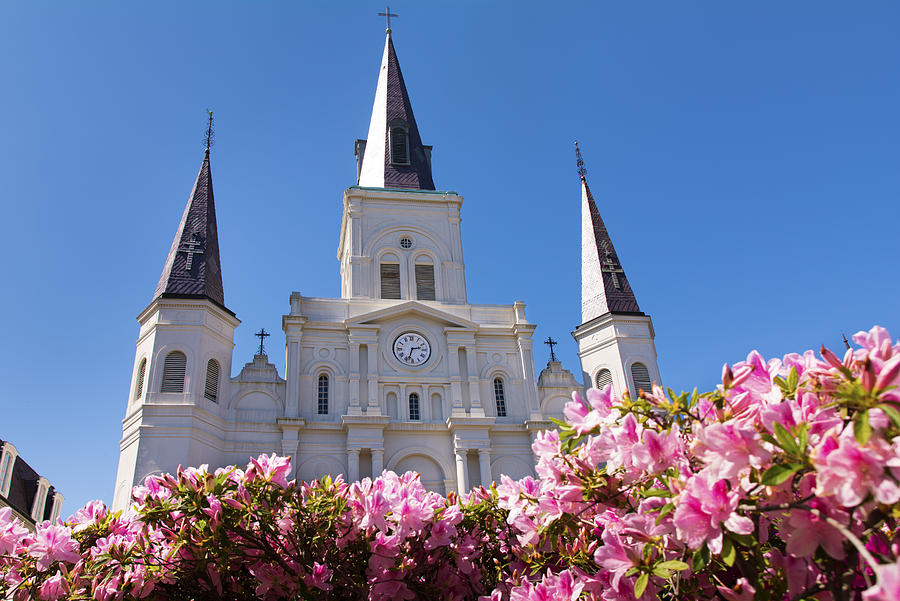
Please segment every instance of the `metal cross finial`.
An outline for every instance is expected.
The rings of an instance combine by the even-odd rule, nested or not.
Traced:
[[[259,349],[257,355],[265,355],[264,342],[264,338],[270,336],[270,334],[266,332],[263,327],[259,332],[255,333],[254,335],[260,338],[260,344]]]
[[[575,142],[575,148],[577,160],[577,170],[579,175],[583,180],[586,176],[586,169],[584,166],[584,162],[581,155],[577,140]]]
[[[213,111],[207,108],[206,111],[208,115],[208,125],[207,129],[205,133],[205,137],[206,151],[208,152],[214,143],[213,115]]]
[[[552,337],[548,337],[548,339],[543,343],[548,345],[550,348],[551,357],[551,361],[556,362],[557,360],[553,348],[558,342],[553,340]]]
[[[391,33],[391,17],[398,17],[399,15],[391,13],[389,5],[386,8],[386,12],[379,12],[378,15],[386,17],[387,28],[386,31]]]

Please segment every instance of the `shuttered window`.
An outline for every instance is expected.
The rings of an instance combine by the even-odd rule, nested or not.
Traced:
[[[503,382],[501,378],[495,378],[493,382],[494,388],[494,392],[497,414],[498,417],[504,417],[507,415],[505,401],[505,396]]]
[[[406,128],[401,126],[391,127],[391,163],[405,165],[410,163],[409,159],[408,142],[408,133]]]
[[[381,298],[386,299],[401,299],[400,278],[400,273],[399,264],[389,263],[382,263],[380,266],[381,280]]]
[[[207,366],[205,390],[204,396],[209,400],[217,402],[220,367],[218,362],[214,359],[210,359]]]
[[[641,363],[634,363],[631,368],[632,379],[634,387],[635,393],[638,394],[640,389],[650,393],[652,390],[652,385],[647,367]]]
[[[415,264],[415,273],[417,289],[417,296],[418,300],[435,300],[434,266],[430,264]]]
[[[612,375],[609,369],[601,369],[596,376],[596,388],[603,390],[612,384]]]
[[[420,416],[420,412],[419,395],[416,393],[411,393],[409,396],[409,419],[412,421],[418,421],[422,418]]]
[[[166,356],[164,364],[161,392],[180,393],[184,393],[184,384],[186,365],[186,358],[185,354],[179,351],[173,351]]]
[[[143,392],[144,382],[147,362],[145,358],[141,360],[139,365],[135,387],[134,394],[134,399],[139,399]]]
[[[319,376],[318,380],[317,399],[317,413],[320,415],[327,415],[329,411],[329,380],[328,376],[323,374]]]

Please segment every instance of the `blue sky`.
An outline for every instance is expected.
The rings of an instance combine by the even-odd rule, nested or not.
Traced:
[[[580,140],[593,192],[642,309],[653,317],[663,383],[677,389],[712,388],[724,361],[739,361],[754,347],[768,357],[841,342],[840,335],[882,324],[900,337],[900,269],[897,262],[900,185],[900,5],[893,2],[565,2],[394,2],[394,39],[424,143],[432,144],[435,185],[463,194],[463,237],[469,300],[482,304],[524,300],[539,341],[552,334],[565,367],[579,371],[571,332],[580,320],[580,198],[572,142]],[[244,323],[236,332],[234,370],[251,359],[259,327],[276,333],[268,342],[271,359],[282,369],[284,340],[279,327],[291,290],[314,296],[339,296],[337,245],[342,190],[355,183],[353,141],[366,134],[385,31],[378,2],[162,2],[147,3],[91,2],[3,2],[0,7],[0,238],[4,286],[0,301],[0,438],[14,441],[22,456],[66,495],[65,515],[94,497],[110,501],[138,330],[135,317],[149,302],[203,154],[204,109],[216,111],[218,141],[211,154],[227,304]],[[537,369],[548,359],[545,346],[536,344]]]

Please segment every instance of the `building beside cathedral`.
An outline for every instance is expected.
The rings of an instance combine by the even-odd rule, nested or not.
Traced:
[[[532,348],[535,325],[527,320],[523,301],[489,305],[468,303],[461,233],[463,198],[454,192],[437,190],[432,178],[431,147],[423,144],[388,29],[367,139],[356,141],[358,182],[344,191],[342,221],[336,225],[341,283],[340,298],[315,298],[293,291],[282,324],[287,343],[284,375],[260,352],[231,378],[235,329],[241,323],[224,301],[209,150],[205,156],[167,258],[152,301],[137,318],[140,324],[131,389],[125,416],[113,507],[126,507],[132,487],[151,474],[174,471],[178,465],[240,465],[262,452],[291,455],[295,477],[306,480],[340,472],[352,481],[389,470],[418,472],[426,487],[438,492],[463,491],[506,474],[516,478],[534,473],[531,443],[536,432],[550,427],[574,391],[590,385],[612,385],[617,393],[645,388],[659,378],[650,317],[641,313],[590,191],[582,166],[582,323],[574,332],[582,365],[581,383],[556,360],[536,375]]]

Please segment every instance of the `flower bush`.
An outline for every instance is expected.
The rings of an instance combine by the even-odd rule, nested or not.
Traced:
[[[723,367],[722,384],[708,394],[663,392],[658,386],[636,398],[615,399],[610,390],[588,390],[586,403],[576,394],[557,430],[540,433],[533,444],[537,476],[516,481],[504,476],[489,489],[477,488],[463,498],[425,491],[415,473],[391,473],[354,483],[328,477],[313,483],[288,482],[289,460],[273,455],[252,459],[245,469],[180,468],[176,474],[152,477],[134,490],[132,507],[123,515],[93,501],[63,523],[43,522],[31,533],[0,509],[0,596],[23,599],[172,599],[440,599],[490,601],[713,599],[747,601],[751,599],[892,601],[900,599],[900,348],[883,328],[855,334],[856,347],[840,358],[823,347],[819,359],[811,351],[766,361],[755,351],[743,362]]]

